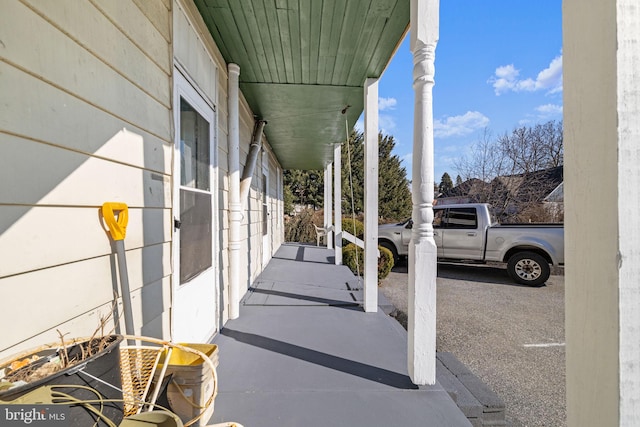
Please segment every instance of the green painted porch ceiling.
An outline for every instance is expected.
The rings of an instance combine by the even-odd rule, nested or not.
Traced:
[[[256,116],[267,121],[265,134],[284,169],[320,169],[333,160],[333,144],[343,142],[346,137],[345,119],[350,130],[363,110],[364,85],[366,78],[380,78],[409,25],[409,0],[194,0],[225,60],[240,65],[240,88]],[[344,116],[341,110],[350,105]]]

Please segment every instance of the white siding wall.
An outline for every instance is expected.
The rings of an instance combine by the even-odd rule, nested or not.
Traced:
[[[130,206],[130,219],[125,240],[136,327],[141,334],[161,336],[169,332],[170,219],[171,121],[171,90],[170,11],[165,0],[122,2],[95,0],[91,2],[27,0],[3,2],[0,23],[2,89],[0,93],[0,278],[3,306],[0,316],[0,356],[57,339],[56,329],[71,336],[91,335],[98,326],[98,318],[107,314],[112,301],[117,270],[108,235],[101,226],[98,209],[105,201],[122,201]]]

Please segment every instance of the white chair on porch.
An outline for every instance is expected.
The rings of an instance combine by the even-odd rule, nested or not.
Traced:
[[[320,246],[320,242],[322,239],[326,245],[327,233],[327,229],[325,228],[319,227],[314,224],[313,224],[315,229],[317,241],[317,246]]]

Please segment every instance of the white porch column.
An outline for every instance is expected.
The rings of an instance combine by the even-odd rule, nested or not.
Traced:
[[[332,209],[333,202],[332,187],[333,189],[332,182],[333,175],[332,170],[332,165],[333,164],[329,163],[326,168],[325,179],[325,191],[324,206],[326,218],[325,225],[326,230],[327,228],[327,248],[332,250],[333,246],[333,242],[332,223],[333,220]]]
[[[239,134],[239,87],[238,83],[240,70],[239,66],[235,64],[228,64],[228,138],[229,186],[229,309],[229,319],[237,319],[239,315],[240,287],[240,256],[241,242],[240,231],[242,219],[242,207],[240,193]]]
[[[334,149],[334,217],[335,245],[335,265],[342,265],[342,230],[341,221],[342,220],[341,201],[342,190],[341,183],[341,145],[337,144]]]
[[[436,285],[437,251],[433,233],[434,160],[432,90],[435,71],[434,67],[435,51],[438,38],[439,0],[411,0],[411,48],[414,60],[413,85],[415,93],[414,112],[413,170],[412,177],[413,225],[411,241],[409,246],[408,339],[408,371],[413,382],[418,385],[435,384],[436,378]]]
[[[365,146],[364,167],[365,171],[364,176],[365,183],[364,196],[364,305],[365,312],[376,312],[378,303],[378,276],[377,272],[378,228],[378,106],[378,79],[368,78],[365,83],[364,103],[365,107],[365,127],[364,132]]]
[[[567,425],[571,427],[636,426],[640,425],[640,276],[640,146],[640,12],[637,0],[591,0],[587,8],[581,0],[563,0],[563,49],[565,178],[565,308]],[[584,28],[599,28],[595,33]]]

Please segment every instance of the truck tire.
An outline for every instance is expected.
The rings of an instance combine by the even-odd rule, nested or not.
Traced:
[[[550,267],[548,261],[539,254],[532,252],[525,251],[514,254],[508,261],[507,267],[508,272],[512,279],[521,284],[532,286],[539,286],[545,283],[548,279],[550,275]]]
[[[397,251],[393,243],[392,243],[388,241],[384,240],[379,242],[379,246],[381,246],[389,250],[392,254],[394,262],[394,265],[398,265],[399,261],[399,256]]]

